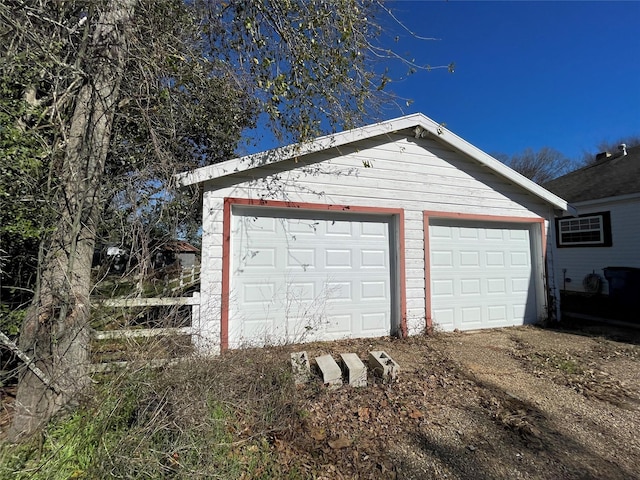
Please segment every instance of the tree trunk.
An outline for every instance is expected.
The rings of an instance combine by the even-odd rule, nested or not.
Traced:
[[[126,39],[127,30],[131,23],[136,0],[109,0],[98,19],[84,57],[77,62],[85,73],[84,82],[77,95],[68,131],[65,153],[58,171],[59,185],[55,195],[59,216],[57,225],[47,241],[45,251],[40,260],[40,280],[33,303],[23,324],[19,341],[20,349],[29,355],[51,380],[54,385],[47,385],[29,369],[25,369],[19,381],[14,419],[9,434],[9,441],[25,440],[43,426],[55,413],[75,399],[88,384],[87,367],[89,359],[89,331],[91,280],[91,267],[97,224],[102,207],[102,183],[105,163],[110,141],[113,116],[117,103],[127,50]]]

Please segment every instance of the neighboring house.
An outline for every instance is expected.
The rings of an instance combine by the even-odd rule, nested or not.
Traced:
[[[567,202],[502,164],[420,113],[320,138],[314,141],[235,159],[178,175],[183,185],[203,185],[203,218],[200,322],[202,348],[223,349],[258,344],[355,337],[414,334],[434,328],[467,330],[534,323],[547,318],[548,294],[556,295],[554,286],[547,290],[545,258],[548,246],[553,243],[553,219],[556,211],[568,210]]]
[[[596,162],[545,184],[546,188],[567,200],[577,211],[577,216],[556,218],[556,223],[559,231],[554,261],[558,284],[563,290],[579,292],[612,293],[606,277],[617,278],[627,268],[634,278],[640,273],[633,270],[640,267],[640,145],[629,149],[622,145],[615,154],[601,153]]]
[[[181,240],[174,240],[165,242],[154,247],[152,247],[153,265],[155,269],[163,268],[168,266],[177,265],[183,268],[190,268],[197,264],[197,257],[199,253],[199,249],[185,241]]]

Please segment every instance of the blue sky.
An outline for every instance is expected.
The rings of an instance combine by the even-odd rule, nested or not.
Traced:
[[[527,148],[553,147],[570,158],[579,158],[584,151],[592,151],[599,142],[640,133],[640,1],[616,2],[530,2],[396,1],[388,4],[397,18],[419,36],[438,37],[439,41],[420,41],[407,35],[401,36],[395,47],[401,53],[408,52],[418,63],[440,65],[456,62],[455,74],[448,74],[444,69],[418,73],[390,85],[397,94],[415,100],[403,113],[421,112],[439,122],[444,122],[450,130],[487,152],[517,153]],[[405,73],[396,64],[395,73]]]
[[[378,121],[418,112],[423,113],[486,152],[512,154],[531,148],[552,147],[571,159],[580,160],[585,152],[596,152],[597,144],[640,133],[640,0],[630,1],[424,1],[388,0],[385,4],[399,21],[418,36],[438,38],[434,41],[420,40],[410,35],[386,14],[377,19],[389,33],[380,40],[398,53],[423,65],[440,66],[455,62],[455,73],[451,74],[445,70],[423,71],[407,76],[407,67],[392,61],[378,65],[381,70],[388,67],[394,80],[387,87],[400,97],[414,100],[410,106],[381,113]],[[280,146],[267,134],[257,144],[246,146],[243,154]]]

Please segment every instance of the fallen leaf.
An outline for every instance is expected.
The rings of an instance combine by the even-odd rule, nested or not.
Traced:
[[[310,432],[310,436],[317,441],[321,441],[325,439],[326,437],[326,430],[323,428],[312,428]]]
[[[358,408],[358,416],[360,420],[368,420],[370,417],[370,409],[367,407],[362,407]]]
[[[277,451],[281,452],[284,451],[286,447],[285,442],[281,440],[274,437],[274,445]]]
[[[342,436],[341,436],[334,440],[330,440],[328,443],[331,448],[336,449],[340,449],[348,447],[352,444],[352,440],[349,438]]]
[[[409,417],[413,419],[417,419],[423,417],[423,413],[421,411],[417,410],[413,410],[410,414],[409,412]]]

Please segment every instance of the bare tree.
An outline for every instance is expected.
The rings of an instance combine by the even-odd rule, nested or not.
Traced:
[[[493,155],[494,157],[521,174],[537,183],[541,184],[567,173],[571,170],[571,161],[560,152],[550,147],[542,147],[538,152],[530,148],[525,149],[522,153],[515,154],[511,156],[499,153]]]
[[[97,237],[107,231],[108,222],[120,222],[122,233],[143,232],[142,214],[159,209],[166,216],[166,200],[172,198],[171,181],[174,172],[227,159],[235,149],[242,130],[266,116],[274,132],[302,141],[325,130],[354,126],[369,113],[388,79],[372,66],[375,59],[402,58],[374,43],[380,29],[375,22],[376,15],[386,11],[379,2],[357,0],[234,1],[112,0],[61,2],[13,0],[0,3],[0,87],[24,108],[13,109],[13,126],[38,139],[36,147],[46,179],[39,193],[39,200],[53,206],[51,218],[47,216],[38,259],[38,277],[33,302],[22,327],[18,346],[45,375],[25,369],[20,379],[10,440],[26,439],[62,407],[77,399],[87,384],[92,255]]]

